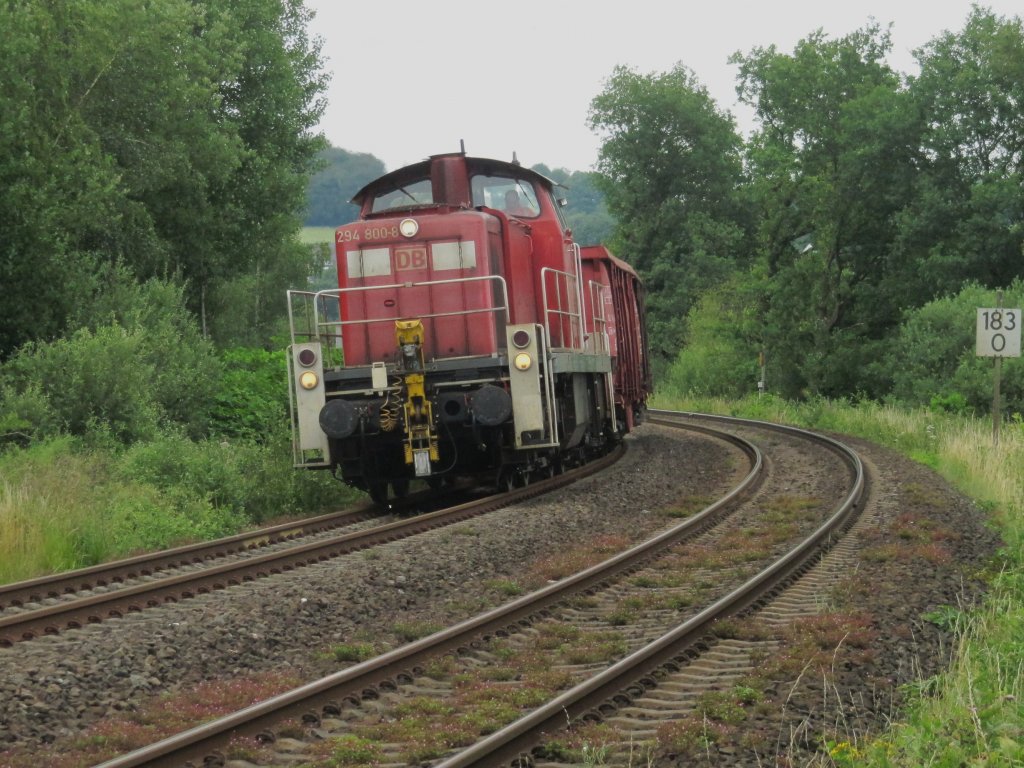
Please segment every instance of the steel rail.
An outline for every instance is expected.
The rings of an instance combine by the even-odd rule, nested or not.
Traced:
[[[627,691],[635,682],[672,659],[707,635],[713,622],[737,613],[766,598],[785,583],[795,578],[820,551],[830,545],[833,535],[845,528],[864,491],[865,481],[863,465],[857,453],[837,440],[802,429],[729,417],[713,419],[740,425],[752,425],[806,438],[829,448],[843,458],[851,470],[852,481],[850,491],[832,515],[798,546],[740,586],[673,630],[523,717],[435,766],[435,768],[468,768],[472,766],[492,766],[510,762],[535,744],[538,733],[559,731],[571,720],[596,708],[616,697],[616,705],[630,702],[631,696]],[[652,418],[655,423],[680,426],[681,422],[664,419],[667,415],[706,418],[703,414],[658,411]]]
[[[233,737],[265,734],[272,725],[288,718],[301,717],[304,722],[318,723],[322,713],[338,714],[344,701],[358,702],[365,691],[411,679],[410,670],[430,658],[468,645],[474,638],[508,628],[565,599],[567,595],[595,587],[618,573],[630,570],[659,551],[714,524],[728,506],[741,496],[753,490],[761,480],[764,467],[763,457],[755,446],[739,437],[698,426],[686,425],[687,429],[709,434],[738,446],[750,459],[750,471],[730,492],[698,513],[647,541],[574,575],[427,637],[265,701],[101,764],[95,768],[135,768],[140,765],[155,768],[177,768],[192,759],[204,759]]]

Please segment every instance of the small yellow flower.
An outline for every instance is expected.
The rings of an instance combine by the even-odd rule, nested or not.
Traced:
[[[846,741],[838,743],[831,747],[829,754],[830,758],[845,760],[853,759],[859,756],[859,752],[853,745]]]

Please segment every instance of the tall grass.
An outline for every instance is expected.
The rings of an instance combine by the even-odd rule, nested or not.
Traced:
[[[137,552],[227,535],[277,517],[296,516],[344,506],[360,496],[324,473],[298,472],[291,467],[290,453],[276,441],[266,445],[240,441],[191,441],[176,435],[156,435],[153,440],[124,449],[88,446],[71,437],[59,437],[0,454],[0,583],[96,564]]]
[[[859,754],[857,765],[898,766],[1024,766],[1024,553],[1022,535],[1024,512],[1024,426],[1018,414],[1001,429],[999,445],[994,445],[991,421],[918,410],[912,411],[870,403],[816,401],[794,405],[768,396],[735,401],[657,397],[652,404],[658,407],[749,417],[859,436],[889,447],[932,467],[991,514],[1006,544],[1002,552],[1001,573],[994,579],[984,606],[960,617],[958,652],[949,670],[915,688],[919,694],[901,721]]]
[[[96,476],[107,471],[92,457],[72,452],[72,439],[64,438],[43,443],[30,450],[7,453],[0,462],[4,478],[0,486],[0,581],[6,582],[56,570],[72,568],[98,561],[108,553],[108,539],[101,526],[94,525],[95,511],[101,503],[95,482]]]

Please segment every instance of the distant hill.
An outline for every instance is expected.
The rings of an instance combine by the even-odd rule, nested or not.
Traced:
[[[369,182],[385,173],[385,167],[382,161],[372,155],[364,153],[353,153],[340,148],[330,147],[321,153],[320,160],[325,166],[311,177],[307,195],[307,212],[305,224],[310,227],[335,227],[355,220],[359,210],[349,202],[353,195]]]

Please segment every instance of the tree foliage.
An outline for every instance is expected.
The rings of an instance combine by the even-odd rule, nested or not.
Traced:
[[[729,295],[707,291],[691,312],[686,342],[665,384],[697,392],[734,394],[733,383],[759,348],[767,353],[768,389],[789,396],[864,396],[985,409],[991,384],[988,362],[974,358],[972,304],[1024,277],[1024,180],[1021,175],[1024,135],[1019,109],[1024,100],[1024,33],[1020,18],[1004,19],[975,6],[960,31],[943,33],[916,52],[922,70],[917,77],[902,77],[884,62],[890,47],[889,31],[873,24],[836,40],[814,31],[787,53],[771,46],[733,55],[739,68],[738,93],[756,112],[757,128],[745,146],[746,172],[743,191],[755,223],[755,234],[728,283]],[[654,268],[647,273],[655,307],[669,299]],[[639,168],[620,183],[626,196],[651,176]],[[643,93],[634,99],[632,115],[646,114],[656,102]],[[690,237],[696,229],[688,219],[667,237]],[[1007,365],[1009,392],[1014,392],[1016,363]],[[656,262],[661,242],[650,243],[647,259]],[[734,299],[743,296],[743,312]]]
[[[616,67],[603,90],[591,103],[589,121],[592,128],[605,136],[597,164],[599,186],[605,194],[608,209],[618,221],[612,248],[637,267],[648,282],[651,343],[656,356],[664,361],[679,349],[685,329],[682,319],[703,292],[722,282],[734,270],[744,237],[742,208],[736,193],[741,180],[740,141],[731,116],[722,113],[691,71],[680,64],[667,73],[642,75],[624,67]]]
[[[740,96],[755,108],[760,125],[747,151],[753,179],[751,189],[759,214],[759,253],[772,286],[765,309],[766,330],[776,369],[784,370],[783,394],[794,395],[807,391],[831,395],[875,389],[867,363],[876,355],[878,342],[899,319],[904,294],[891,283],[898,266],[892,262],[893,221],[910,193],[919,154],[920,123],[901,87],[900,78],[883,61],[890,47],[888,32],[874,25],[833,41],[819,31],[800,41],[791,55],[765,47],[732,59],[740,65]]]
[[[0,279],[5,289],[0,305],[0,358],[27,340],[51,338],[65,330],[75,305],[98,290],[96,271],[102,263],[124,263],[141,279],[176,276],[185,282],[187,305],[200,316],[229,308],[209,306],[208,296],[219,284],[256,271],[292,280],[305,270],[304,251],[292,238],[304,204],[306,176],[322,140],[311,132],[323,108],[318,97],[324,86],[317,44],[307,37],[308,14],[299,0],[217,0],[207,3],[171,0],[154,5],[133,0],[15,0],[0,7],[0,186],[6,191],[0,198]],[[261,285],[246,306],[259,321],[279,310],[284,285]]]
[[[900,217],[899,246],[913,265],[905,277],[918,293],[935,296],[957,291],[965,281],[976,280],[987,286],[1005,286],[1020,275],[1024,240],[1024,179],[1021,172],[1024,155],[1024,123],[1020,120],[1024,99],[1024,27],[1019,16],[1008,21],[975,6],[961,31],[944,33],[915,53],[922,70],[909,84],[916,108],[925,118],[928,126],[922,137],[924,161],[917,186]]]

